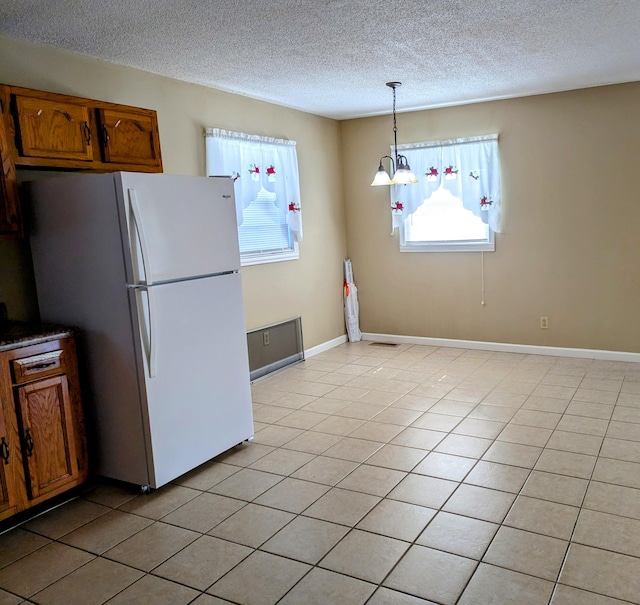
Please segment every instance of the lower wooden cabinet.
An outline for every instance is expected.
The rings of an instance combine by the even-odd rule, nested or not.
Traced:
[[[17,497],[15,494],[13,462],[15,458],[15,452],[12,451],[12,446],[15,447],[15,443],[12,443],[11,435],[14,435],[13,427],[7,425],[4,418],[4,414],[0,414],[0,452],[1,456],[0,461],[0,520],[7,518],[17,512]]]
[[[82,408],[79,391],[75,344],[72,336],[60,339],[0,352],[0,378],[2,407],[0,417],[0,521],[78,485],[87,479],[88,467],[86,441]]]

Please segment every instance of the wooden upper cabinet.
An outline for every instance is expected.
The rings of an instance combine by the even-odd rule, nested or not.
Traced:
[[[92,137],[90,125],[89,108],[85,105],[28,96],[15,95],[15,100],[19,134],[18,138],[21,154],[28,157],[51,158],[65,160],[80,160],[89,161],[93,160]]]
[[[21,235],[22,231],[22,227],[17,178],[16,170],[11,153],[11,147],[5,125],[4,116],[0,114],[0,240],[4,237],[17,237]]]
[[[160,148],[156,113],[152,111],[115,109],[98,109],[98,119],[101,130],[104,161],[111,163],[131,164],[153,166],[161,166]]]
[[[163,172],[157,115],[153,110],[8,85],[0,84],[0,240],[23,237],[25,232],[21,214],[17,168],[98,172],[128,171],[143,172]]]
[[[2,104],[10,159],[16,167],[91,171],[96,172],[122,171],[162,172],[162,164],[157,115],[153,110],[12,86],[0,85],[0,100]]]

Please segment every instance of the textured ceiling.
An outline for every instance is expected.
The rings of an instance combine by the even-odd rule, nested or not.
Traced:
[[[640,0],[387,0],[111,0],[1,0],[0,5],[0,33],[92,56],[100,59],[338,119],[390,113],[391,92],[384,84],[392,79],[404,82],[398,93],[398,111],[452,105],[640,80]]]

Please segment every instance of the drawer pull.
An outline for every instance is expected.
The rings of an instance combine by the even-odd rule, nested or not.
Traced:
[[[26,430],[25,439],[26,453],[29,458],[33,455],[34,447],[34,443],[29,429]]]
[[[56,365],[56,361],[51,361],[49,362],[45,362],[31,365],[26,367],[26,370],[30,371],[34,371],[43,370],[52,366]]]
[[[10,450],[8,445],[4,437],[1,438],[0,447],[0,456],[1,456],[3,460],[5,465],[9,465]]]
[[[12,366],[15,384],[19,384],[34,380],[55,373],[64,373],[66,369],[66,363],[63,349],[51,351],[12,360]]]

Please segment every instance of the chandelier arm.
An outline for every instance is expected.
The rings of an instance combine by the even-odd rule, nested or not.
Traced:
[[[394,163],[394,159],[392,156],[388,155],[383,155],[380,159],[380,166],[382,166],[382,160],[386,158],[390,159],[391,169],[391,173],[395,173],[397,165],[397,161],[396,163]]]

